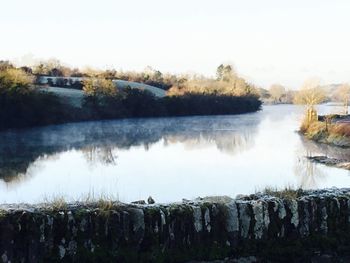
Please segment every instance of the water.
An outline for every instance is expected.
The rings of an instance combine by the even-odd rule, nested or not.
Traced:
[[[332,187],[350,187],[350,177],[348,171],[312,163],[304,157],[322,154],[350,160],[350,151],[314,143],[304,139],[296,132],[303,113],[303,108],[291,105],[265,106],[262,111],[256,113],[232,116],[221,116],[120,120],[69,124],[0,133],[0,203],[37,202],[62,196],[68,200],[84,199],[88,196],[104,196],[117,198],[121,201],[126,202],[144,199],[151,195],[157,202],[179,201],[183,198],[190,199],[200,196],[249,194],[267,187],[302,187],[306,189]],[[320,106],[320,112],[332,112],[336,108],[332,106]]]

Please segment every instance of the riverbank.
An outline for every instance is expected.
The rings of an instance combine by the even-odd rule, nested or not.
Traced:
[[[219,78],[182,78],[175,81],[177,77],[173,76],[173,85],[166,85],[159,71],[153,72],[162,83],[151,81],[151,75],[147,74],[148,83],[160,84],[163,89],[143,83],[121,80],[116,77],[117,71],[89,71],[84,73],[64,68],[72,73],[65,78],[61,70],[54,68],[45,72],[41,70],[33,72],[30,67],[22,68],[17,68],[7,61],[0,70],[0,129],[19,128],[80,121],[144,117],[162,117],[208,115],[228,115],[259,111],[261,104],[257,88],[237,75],[229,65],[222,65],[217,69],[221,72],[224,67],[228,76]]]
[[[349,237],[350,223],[350,189],[328,189],[313,191],[296,191],[293,195],[273,192],[244,196],[234,199],[227,197],[207,197],[179,203],[142,205],[105,201],[91,203],[24,205],[1,205],[0,210],[0,254],[3,262],[180,262],[194,260],[222,260],[227,257],[256,257],[257,261],[281,262],[287,260],[291,262],[310,262],[313,257],[321,255],[329,255],[333,257],[348,256],[350,247]]]
[[[29,90],[25,93],[14,93],[8,92],[0,93],[0,130],[12,128],[20,128],[81,121],[148,117],[165,117],[207,115],[226,115],[239,114],[258,111],[261,106],[261,101],[255,96],[236,96],[222,95],[188,94],[175,96],[157,97],[149,92],[136,89],[125,88],[123,91],[114,96],[93,97],[89,96],[77,97],[76,94],[66,93],[60,96],[56,95],[51,92],[42,92],[42,90]]]
[[[315,121],[309,124],[302,124],[300,131],[309,139],[316,141],[316,142],[329,144],[342,147],[350,147],[350,123],[339,123],[335,122],[327,123],[324,121]],[[324,119],[321,117],[322,120]]]

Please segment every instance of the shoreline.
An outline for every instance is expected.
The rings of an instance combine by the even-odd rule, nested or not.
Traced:
[[[94,122],[99,122],[118,121],[133,120],[156,119],[180,118],[203,117],[203,118],[208,117],[232,116],[233,116],[249,114],[256,113],[262,110],[261,107],[260,109],[248,111],[240,113],[215,114],[205,114],[195,115],[197,114],[189,115],[184,115],[162,116],[153,116],[135,117],[131,117],[109,118],[93,119],[79,120],[67,121],[42,125],[29,126],[21,127],[15,127],[0,129],[0,133],[5,132],[18,131],[30,129],[43,128],[45,127],[56,126],[74,124]]]
[[[326,165],[327,166],[339,168],[343,169],[350,170],[350,161],[343,160],[335,158],[331,158],[326,156],[313,156],[311,157],[305,157],[308,159],[312,161],[313,162]]]
[[[25,97],[22,99],[28,103],[29,109],[34,112],[23,111],[23,113],[19,111],[18,116],[10,116],[4,115],[3,119],[0,118],[0,131],[15,129],[39,127],[58,124],[74,123],[90,121],[97,121],[142,118],[175,117],[236,115],[256,112],[260,110],[262,103],[257,97],[251,96],[237,96],[215,95],[191,94],[176,96],[169,96],[157,98],[149,93],[129,89],[125,96],[103,98],[102,105],[96,105],[95,99],[90,97],[84,97],[82,106],[77,108],[75,100],[67,97],[61,97],[49,92],[34,92],[29,95],[35,97],[38,102],[47,106],[47,112],[43,111],[38,105],[30,105],[31,101],[30,97]],[[16,107],[18,102],[15,101],[7,107]],[[47,105],[45,104],[47,100],[53,100]]]
[[[344,148],[350,148],[350,123],[332,120],[326,121],[324,116],[318,116],[318,120],[312,122],[308,124],[303,123],[299,131],[304,136],[309,139],[319,143],[322,143]],[[342,120],[347,117],[344,116],[338,119]]]

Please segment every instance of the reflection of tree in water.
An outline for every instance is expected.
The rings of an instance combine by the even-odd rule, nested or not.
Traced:
[[[232,155],[250,149],[254,144],[254,130],[248,130],[250,129],[242,131],[230,131],[228,130],[224,131],[220,131],[202,132],[195,134],[191,133],[183,134],[178,134],[170,135],[166,137],[166,144],[173,143],[177,143],[179,142],[184,143],[187,149],[196,149],[209,147],[214,145],[219,150],[224,153]]]
[[[4,132],[0,134],[0,178],[8,182],[12,181],[20,175],[28,174],[28,168],[40,158],[49,158],[70,150],[80,150],[91,164],[98,162],[115,165],[117,157],[114,151],[118,149],[127,149],[142,146],[147,150],[153,144],[163,139],[165,145],[174,142],[179,142],[199,148],[208,145],[214,145],[222,152],[233,154],[238,151],[247,150],[254,142],[254,135],[260,122],[260,117],[255,113],[242,116],[222,116],[200,117],[174,118],[142,119],[77,123],[16,131]]]
[[[90,163],[93,164],[98,163],[102,163],[108,165],[116,165],[117,163],[116,161],[118,157],[117,155],[113,153],[113,149],[112,148],[107,146],[105,147],[99,147],[90,146],[83,148],[82,151],[86,160]]]
[[[319,185],[320,181],[324,180],[328,176],[325,172],[324,165],[315,163],[307,159],[307,157],[321,156],[325,156],[331,158],[337,159],[350,162],[350,152],[348,148],[344,148],[322,143],[318,143],[312,140],[308,139],[301,135],[299,136],[300,142],[299,148],[296,155],[297,156],[295,164],[295,175],[300,178],[300,186],[304,188],[315,188]],[[350,176],[350,170],[349,173]]]
[[[349,149],[343,148],[321,143],[317,143],[302,136],[300,136],[301,145],[301,149],[299,151],[296,163],[295,169],[295,173],[301,180],[300,186],[304,188],[316,188],[321,180],[326,179],[327,175],[322,168],[322,165],[313,162],[307,159],[307,157],[320,156],[326,156],[332,158],[348,161],[350,161],[350,153]]]
[[[22,173],[19,168],[17,171],[15,168],[7,167],[4,168],[0,168],[0,175],[2,180],[7,183],[11,182],[15,182],[21,181],[26,177],[27,167],[23,170],[25,170],[25,173]]]
[[[0,177],[5,183],[9,183],[14,184],[22,182],[33,177],[37,171],[41,169],[41,161],[58,159],[58,155],[44,155],[39,157],[38,157],[35,162],[31,165],[26,167],[22,166],[18,167],[14,165],[18,163],[19,165],[23,164],[17,160],[14,162],[7,165],[3,166],[0,167]]]
[[[240,133],[222,134],[222,136],[218,136],[216,142],[218,149],[221,151],[232,155],[245,151],[254,146],[254,135],[253,131],[246,130],[246,131]]]
[[[348,148],[344,148],[330,145],[329,144],[317,143],[311,140],[301,137],[301,141],[304,148],[310,151],[311,156],[323,155],[328,157],[347,161],[350,161],[350,151]]]
[[[28,168],[30,164],[37,160],[40,156],[40,152],[34,150],[32,151],[27,151],[24,149],[20,151],[19,150],[20,154],[16,155],[16,151],[12,149],[8,148],[3,149],[0,144],[0,178],[6,182],[9,182],[17,179],[24,178],[28,173]]]
[[[298,187],[300,187],[304,189],[310,189],[317,188],[318,184],[321,180],[325,179],[327,175],[319,168],[317,164],[314,163],[307,159],[306,157],[310,156],[311,154],[310,152],[306,151],[306,155],[304,150],[301,150],[297,155],[294,170],[295,175],[300,179]]]

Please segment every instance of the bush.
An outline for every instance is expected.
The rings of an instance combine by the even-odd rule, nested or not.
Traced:
[[[10,92],[17,93],[24,93],[29,92],[30,86],[33,82],[34,81],[34,77],[20,69],[13,68],[9,68],[0,71],[0,93],[6,93]]]

